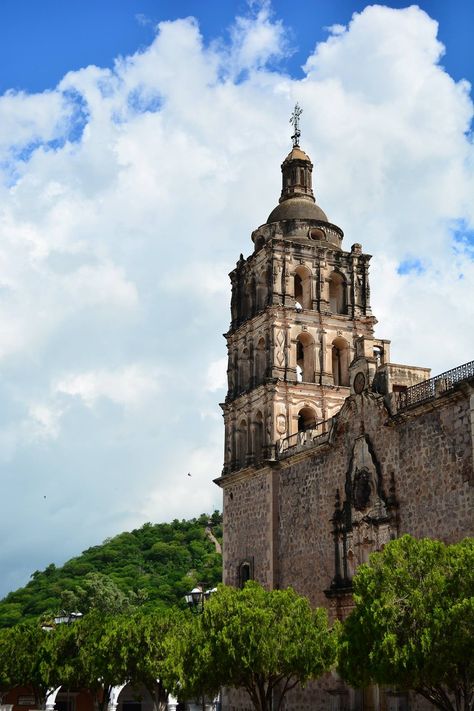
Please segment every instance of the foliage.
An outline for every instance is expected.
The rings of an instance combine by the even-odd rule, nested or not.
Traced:
[[[138,529],[120,534],[70,560],[58,568],[52,563],[43,572],[36,571],[27,585],[8,595],[0,603],[0,627],[5,627],[46,614],[53,616],[64,610],[86,613],[90,608],[102,609],[106,613],[118,611],[128,605],[144,604],[148,610],[161,605],[163,609],[182,604],[183,595],[201,580],[214,587],[222,578],[222,558],[206,534],[209,516],[204,514],[198,518],[155,525],[148,523]],[[214,535],[221,541],[222,535],[220,512],[215,512],[210,518]]]
[[[57,626],[49,638],[47,645],[49,662],[48,668],[54,670],[62,685],[69,687],[89,688],[94,697],[96,707],[101,711],[107,707],[113,686],[122,682],[122,677],[118,674],[114,664],[114,657],[117,652],[103,645],[103,640],[112,623],[112,618],[97,610],[93,610],[80,619],[70,624],[62,624]]]
[[[38,621],[29,621],[0,631],[0,683],[3,689],[16,686],[30,686],[34,694],[36,704],[39,709],[44,703],[52,680],[54,684],[53,673],[45,674],[45,670],[49,668],[47,647],[48,631],[44,629]]]
[[[340,640],[339,665],[341,675],[354,686],[365,686],[371,683],[390,684],[414,690],[445,711],[472,711],[474,702],[474,539],[467,539],[457,544],[447,546],[440,542],[427,539],[416,540],[407,535],[386,545],[382,552],[371,555],[369,564],[360,566],[354,579],[354,598],[356,607],[346,621]]]
[[[74,592],[69,590],[61,592],[61,609],[67,613],[71,613],[80,610],[94,609],[105,614],[118,614],[144,603],[147,598],[146,591],[140,590],[136,592],[131,591],[127,593],[123,592],[114,580],[110,577],[101,573],[91,572],[85,576],[83,583],[78,585]]]
[[[242,590],[221,586],[206,604],[203,613],[187,623],[189,628],[175,640],[175,656],[180,687],[186,696],[213,695],[220,686],[243,687],[248,693],[254,708],[259,711],[279,710],[288,691],[298,684],[319,676],[330,668],[335,658],[335,635],[329,630],[326,610],[312,610],[307,599],[298,595],[292,589],[267,591],[255,582],[249,581]],[[272,703],[272,698],[277,695],[278,699]]]
[[[168,658],[169,648],[167,641],[170,634],[179,627],[183,613],[176,610],[162,612],[154,611],[146,613],[138,609],[133,615],[123,615],[113,618],[100,642],[101,654],[109,660],[108,666],[114,678],[130,682],[134,687],[142,684],[148,691],[154,703],[155,709],[163,711],[167,708],[169,671],[171,667]]]

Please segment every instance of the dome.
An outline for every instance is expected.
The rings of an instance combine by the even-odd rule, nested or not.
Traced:
[[[278,222],[277,221],[298,219],[299,220],[314,220],[328,222],[328,218],[322,209],[311,199],[304,197],[298,197],[294,196],[283,201],[278,205],[274,209],[270,214],[266,223]]]
[[[285,159],[285,161],[300,160],[304,161],[311,162],[309,156],[298,146],[294,146],[292,150]]]

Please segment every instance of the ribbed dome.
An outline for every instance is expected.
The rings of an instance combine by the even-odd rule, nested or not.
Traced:
[[[321,208],[310,198],[294,196],[285,200],[275,207],[267,219],[267,223],[278,222],[276,221],[297,219],[302,220],[315,220],[328,222],[328,218]]]

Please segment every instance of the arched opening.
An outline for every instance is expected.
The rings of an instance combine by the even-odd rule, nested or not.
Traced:
[[[315,382],[315,346],[313,338],[307,333],[304,332],[299,334],[296,341],[296,368],[297,382]]]
[[[249,387],[249,356],[248,349],[244,348],[240,355],[239,364],[238,391],[242,392]]]
[[[301,266],[296,269],[294,276],[294,287],[295,309],[312,309],[311,286],[311,274],[305,267]]]
[[[243,588],[247,582],[253,578],[253,561],[246,560],[240,563],[238,573],[239,583],[239,587]]]
[[[256,461],[260,461],[262,459],[263,451],[263,416],[260,411],[256,413],[255,420],[253,426],[253,453]]]
[[[243,300],[242,317],[244,320],[251,317],[253,304],[252,297],[252,293],[251,282],[247,281],[244,285],[243,292]]]
[[[257,282],[256,287],[256,310],[259,311],[265,307],[266,303],[266,298],[267,290],[265,276],[264,274],[261,274]]]
[[[299,411],[298,416],[298,431],[301,432],[307,430],[316,426],[316,413],[312,408],[305,406]]]
[[[237,460],[240,468],[243,468],[246,464],[248,449],[247,420],[242,419],[239,424],[237,435]]]
[[[334,385],[341,386],[349,386],[349,347],[347,341],[340,337],[338,337],[333,341],[332,348],[332,369]]]
[[[373,354],[376,361],[376,365],[377,369],[380,365],[382,365],[384,361],[383,355],[383,349],[379,346],[374,346],[373,350]]]
[[[344,278],[340,273],[333,271],[329,279],[329,297],[330,311],[333,313],[342,314],[346,314],[346,301],[345,297],[346,285]]]
[[[297,274],[295,274],[294,279],[294,290],[295,304],[295,308],[303,308],[303,288],[302,281],[301,277]]]
[[[263,337],[258,340],[257,346],[255,350],[255,378],[256,384],[260,384],[264,381],[266,372],[266,352],[265,341]]]

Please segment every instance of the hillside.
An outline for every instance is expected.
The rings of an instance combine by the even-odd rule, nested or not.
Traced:
[[[34,572],[26,586],[8,594],[0,603],[0,627],[10,626],[26,618],[54,614],[67,607],[67,601],[73,604],[80,600],[81,612],[86,612],[90,591],[85,594],[85,582],[92,580],[106,586],[108,595],[112,589],[115,594],[136,604],[169,606],[183,603],[183,597],[197,582],[205,582],[209,588],[221,581],[222,569],[220,546],[222,539],[221,514],[216,511],[210,518],[206,513],[195,519],[156,524],[146,523],[141,528],[115,536],[71,559],[59,568],[52,564],[44,570]]]

